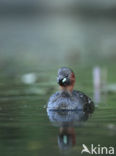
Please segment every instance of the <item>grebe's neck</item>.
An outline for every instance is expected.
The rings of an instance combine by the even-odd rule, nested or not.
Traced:
[[[74,86],[71,85],[71,86],[64,87],[60,86],[60,90],[63,91],[70,93],[72,93]]]

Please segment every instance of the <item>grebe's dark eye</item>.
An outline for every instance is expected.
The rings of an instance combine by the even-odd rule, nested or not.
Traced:
[[[68,76],[69,75],[65,75],[66,79]]]

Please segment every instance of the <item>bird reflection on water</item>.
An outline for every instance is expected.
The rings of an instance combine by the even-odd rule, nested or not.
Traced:
[[[49,119],[53,126],[58,127],[59,127],[58,142],[58,146],[61,152],[66,153],[70,151],[71,151],[71,150],[76,144],[76,136],[75,127],[78,127],[83,125],[85,121],[87,121],[90,115],[88,112],[80,111],[74,111],[62,110],[58,111],[52,110],[47,109],[47,112]]]

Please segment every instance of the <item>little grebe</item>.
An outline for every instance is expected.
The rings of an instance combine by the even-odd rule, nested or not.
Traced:
[[[52,110],[82,110],[86,112],[91,113],[94,111],[94,104],[92,100],[86,95],[80,91],[73,90],[75,82],[75,75],[73,71],[69,68],[65,67],[63,67],[58,70],[58,72],[57,81],[59,85],[61,90],[57,92],[51,96],[48,102],[47,109]]]

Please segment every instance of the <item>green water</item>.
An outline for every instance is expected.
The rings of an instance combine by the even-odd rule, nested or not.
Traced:
[[[58,87],[56,83],[56,72],[57,68],[52,69],[48,71],[37,71],[38,79],[35,83],[31,84],[24,84],[21,80],[21,74],[13,78],[11,78],[3,73],[0,77],[0,156],[31,156],[62,155],[63,151],[60,150],[57,141],[59,132],[59,128],[52,125],[48,118],[46,111],[45,106],[51,94],[58,90]],[[66,154],[74,156],[81,155],[82,145],[83,144],[87,145],[89,148],[92,143],[96,146],[99,144],[107,147],[112,146],[116,148],[116,106],[115,102],[116,98],[115,93],[109,93],[105,97],[106,101],[102,100],[105,98],[103,98],[93,114],[83,125],[75,127],[76,143],[74,147]],[[77,81],[75,88],[83,91],[91,97],[93,97],[92,74],[92,68],[78,68]],[[111,71],[109,66],[108,70],[109,74],[109,83],[114,81],[114,76],[112,76],[115,69]],[[86,153],[82,155],[87,155]]]

